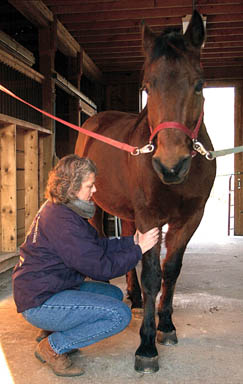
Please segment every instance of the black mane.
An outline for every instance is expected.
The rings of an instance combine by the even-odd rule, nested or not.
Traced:
[[[179,51],[185,51],[186,49],[185,40],[184,42],[183,34],[177,29],[166,29],[165,31],[161,33],[157,38],[156,36],[155,42],[152,53],[151,59],[152,61],[156,60],[162,56],[164,56],[169,59],[176,59],[180,56]]]

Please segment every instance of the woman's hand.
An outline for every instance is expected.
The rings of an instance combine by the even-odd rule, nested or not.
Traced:
[[[143,254],[149,250],[158,242],[159,236],[159,228],[155,227],[148,231],[143,234],[137,228],[137,230],[134,236],[134,242],[139,245],[142,251],[142,255]]]

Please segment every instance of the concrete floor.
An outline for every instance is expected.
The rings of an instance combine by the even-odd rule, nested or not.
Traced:
[[[55,376],[49,368],[41,363],[34,357],[35,341],[37,330],[26,322],[16,311],[11,292],[11,285],[8,280],[1,285],[0,298],[0,384],[59,384],[66,383],[103,384],[107,383],[118,384],[138,383],[143,384],[203,384],[242,384],[243,378],[243,237],[235,238],[231,237],[219,242],[200,242],[196,241],[190,244],[185,255],[182,272],[178,280],[174,303],[174,321],[177,328],[179,343],[175,346],[166,346],[158,345],[160,370],[154,374],[139,374],[134,371],[134,353],[139,343],[139,330],[142,318],[137,317],[133,319],[128,328],[120,334],[82,350],[80,355],[73,356],[85,370],[85,376],[73,378],[63,378]],[[125,278],[120,278],[113,281],[125,291]]]

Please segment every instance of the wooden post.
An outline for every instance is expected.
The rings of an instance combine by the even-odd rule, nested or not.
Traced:
[[[11,252],[16,251],[17,245],[17,216],[16,179],[16,125],[10,124],[0,128],[0,133],[1,143],[0,147],[1,167],[1,227],[2,229],[1,234],[2,252]]]
[[[57,23],[55,19],[51,26],[46,28],[39,29],[39,45],[40,67],[40,71],[45,77],[43,84],[43,92],[42,96],[43,100],[43,108],[45,111],[54,115],[55,97],[55,84],[52,75],[54,71],[55,63],[56,44],[57,36]],[[40,182],[43,184],[42,193],[40,196],[40,205],[44,199],[43,193],[48,177],[49,172],[53,165],[55,149],[55,134],[55,124],[54,120],[44,116],[43,119],[43,126],[53,132],[53,134],[49,136],[42,137],[43,144],[42,147],[43,151],[42,156],[42,163],[43,167],[42,174],[43,180]]]
[[[77,53],[77,57],[73,58],[72,56],[68,58],[69,65],[68,70],[68,80],[80,91],[80,83],[82,72],[82,51]],[[79,98],[69,97],[69,121],[74,124],[80,126],[80,107]],[[69,132],[69,144],[68,153],[74,153],[75,145],[78,133],[77,131],[70,129]]]
[[[238,173],[240,172],[243,173],[243,153],[235,154],[235,170],[236,176],[235,174],[234,197],[234,235],[239,236],[243,236],[243,174]],[[235,146],[241,146],[243,142],[243,82],[236,86],[235,91]]]
[[[24,160],[25,160],[24,164],[25,174],[25,232],[26,234],[38,209],[38,132],[36,131],[26,130],[24,137],[24,149],[25,155]]]

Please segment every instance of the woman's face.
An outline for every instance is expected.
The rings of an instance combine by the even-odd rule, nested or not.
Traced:
[[[91,200],[93,193],[96,192],[95,181],[95,175],[94,173],[90,173],[84,180],[81,185],[81,187],[78,193],[77,192],[77,197],[81,200],[83,200],[87,201]]]

